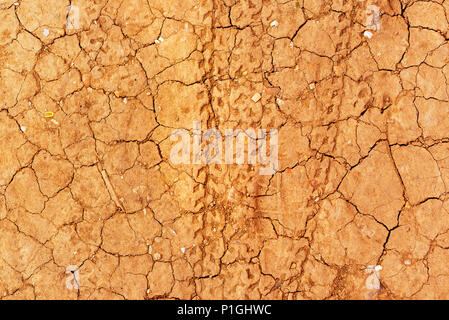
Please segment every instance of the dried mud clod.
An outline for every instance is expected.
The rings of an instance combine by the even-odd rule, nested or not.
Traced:
[[[214,0],[70,0],[0,0],[0,235],[0,299],[448,299],[449,274],[446,267],[449,257],[449,90],[448,1]],[[201,121],[201,129],[277,129],[279,133],[279,166],[272,176],[259,175],[259,165],[175,164],[170,161],[172,131],[182,128],[194,137],[194,121]]]

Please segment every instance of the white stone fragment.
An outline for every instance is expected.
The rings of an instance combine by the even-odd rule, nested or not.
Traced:
[[[272,27],[276,27],[280,24],[275,20],[271,22],[270,26]]]
[[[364,36],[370,39],[372,38],[373,35],[374,34],[368,31],[365,31],[364,34]]]
[[[261,95],[258,93],[257,93],[253,95],[252,100],[256,103],[261,99]]]
[[[47,36],[51,33],[50,32],[49,30],[45,28],[43,31],[43,35],[46,36]]]
[[[26,127],[25,126],[21,126],[20,128],[22,132],[25,132],[26,131]]]

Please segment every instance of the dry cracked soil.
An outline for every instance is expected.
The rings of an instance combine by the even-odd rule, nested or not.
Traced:
[[[449,0],[422,1],[408,0],[172,0],[0,0],[0,299],[449,299],[449,259]],[[181,128],[193,136],[195,121],[201,121],[201,129],[262,129],[278,131],[278,165],[271,175],[260,175],[261,163],[174,163],[170,155],[176,142],[170,138],[173,131]]]

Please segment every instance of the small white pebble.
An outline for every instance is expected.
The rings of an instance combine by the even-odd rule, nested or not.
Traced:
[[[175,230],[174,230],[170,228],[170,230],[175,236],[176,234]]]
[[[51,119],[51,122],[55,124],[55,125],[59,125],[59,124],[55,119]]]
[[[379,52],[378,51],[377,56],[381,56],[381,53]]]
[[[146,293],[147,292],[148,295],[150,293],[150,289],[147,289]]]
[[[77,253],[77,251],[75,251],[74,250],[73,255],[76,255]]]
[[[309,87],[311,90],[315,89],[315,83],[311,83],[309,86]]]
[[[371,32],[367,31],[365,31],[364,34],[364,36],[370,39],[372,38],[373,34]]]
[[[375,266],[375,270],[378,271],[382,270],[383,269],[382,266],[378,265],[379,266]]]
[[[148,247],[148,253],[151,254],[152,252],[152,247],[150,244]]]
[[[48,36],[50,33],[48,29],[44,29],[43,31],[43,35],[46,36]]]
[[[157,39],[161,42],[165,41],[164,40],[164,38],[160,37]]]
[[[253,95],[252,100],[257,103],[261,98],[261,95],[258,93],[257,93]]]
[[[159,40],[155,40],[155,44],[159,44],[161,42]]]
[[[17,2],[15,2],[14,5],[17,6],[20,4]]]
[[[123,103],[126,104],[127,104],[127,100],[126,96],[123,100]]]
[[[183,254],[185,253],[185,248],[183,247],[180,249]]]
[[[25,126],[21,126],[20,128],[22,132],[25,132],[26,131],[26,127]]]
[[[276,27],[280,24],[275,20],[271,22],[270,26],[272,27]]]
[[[161,259],[161,255],[159,253],[155,253],[154,255],[154,259],[157,260]]]
[[[146,208],[144,208],[143,211],[144,215],[148,214],[147,213]]]
[[[409,265],[411,264],[411,261],[410,260],[406,260],[405,259],[404,264]]]

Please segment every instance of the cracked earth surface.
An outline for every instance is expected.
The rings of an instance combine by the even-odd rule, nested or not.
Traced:
[[[448,299],[449,273],[445,266],[449,261],[449,63],[449,1],[380,0],[376,1],[310,0],[89,0],[0,0],[0,299]],[[256,165],[175,165],[170,161],[171,131],[181,128],[191,130],[196,119],[206,128],[269,128],[279,129],[279,170],[272,176],[259,176]],[[379,7],[381,28],[366,36],[366,9],[370,4]],[[78,266],[80,290],[66,288],[66,266]],[[67,28],[67,6],[80,8],[80,28]],[[379,288],[367,287],[368,266],[381,266]],[[261,100],[252,99],[259,92]]]

